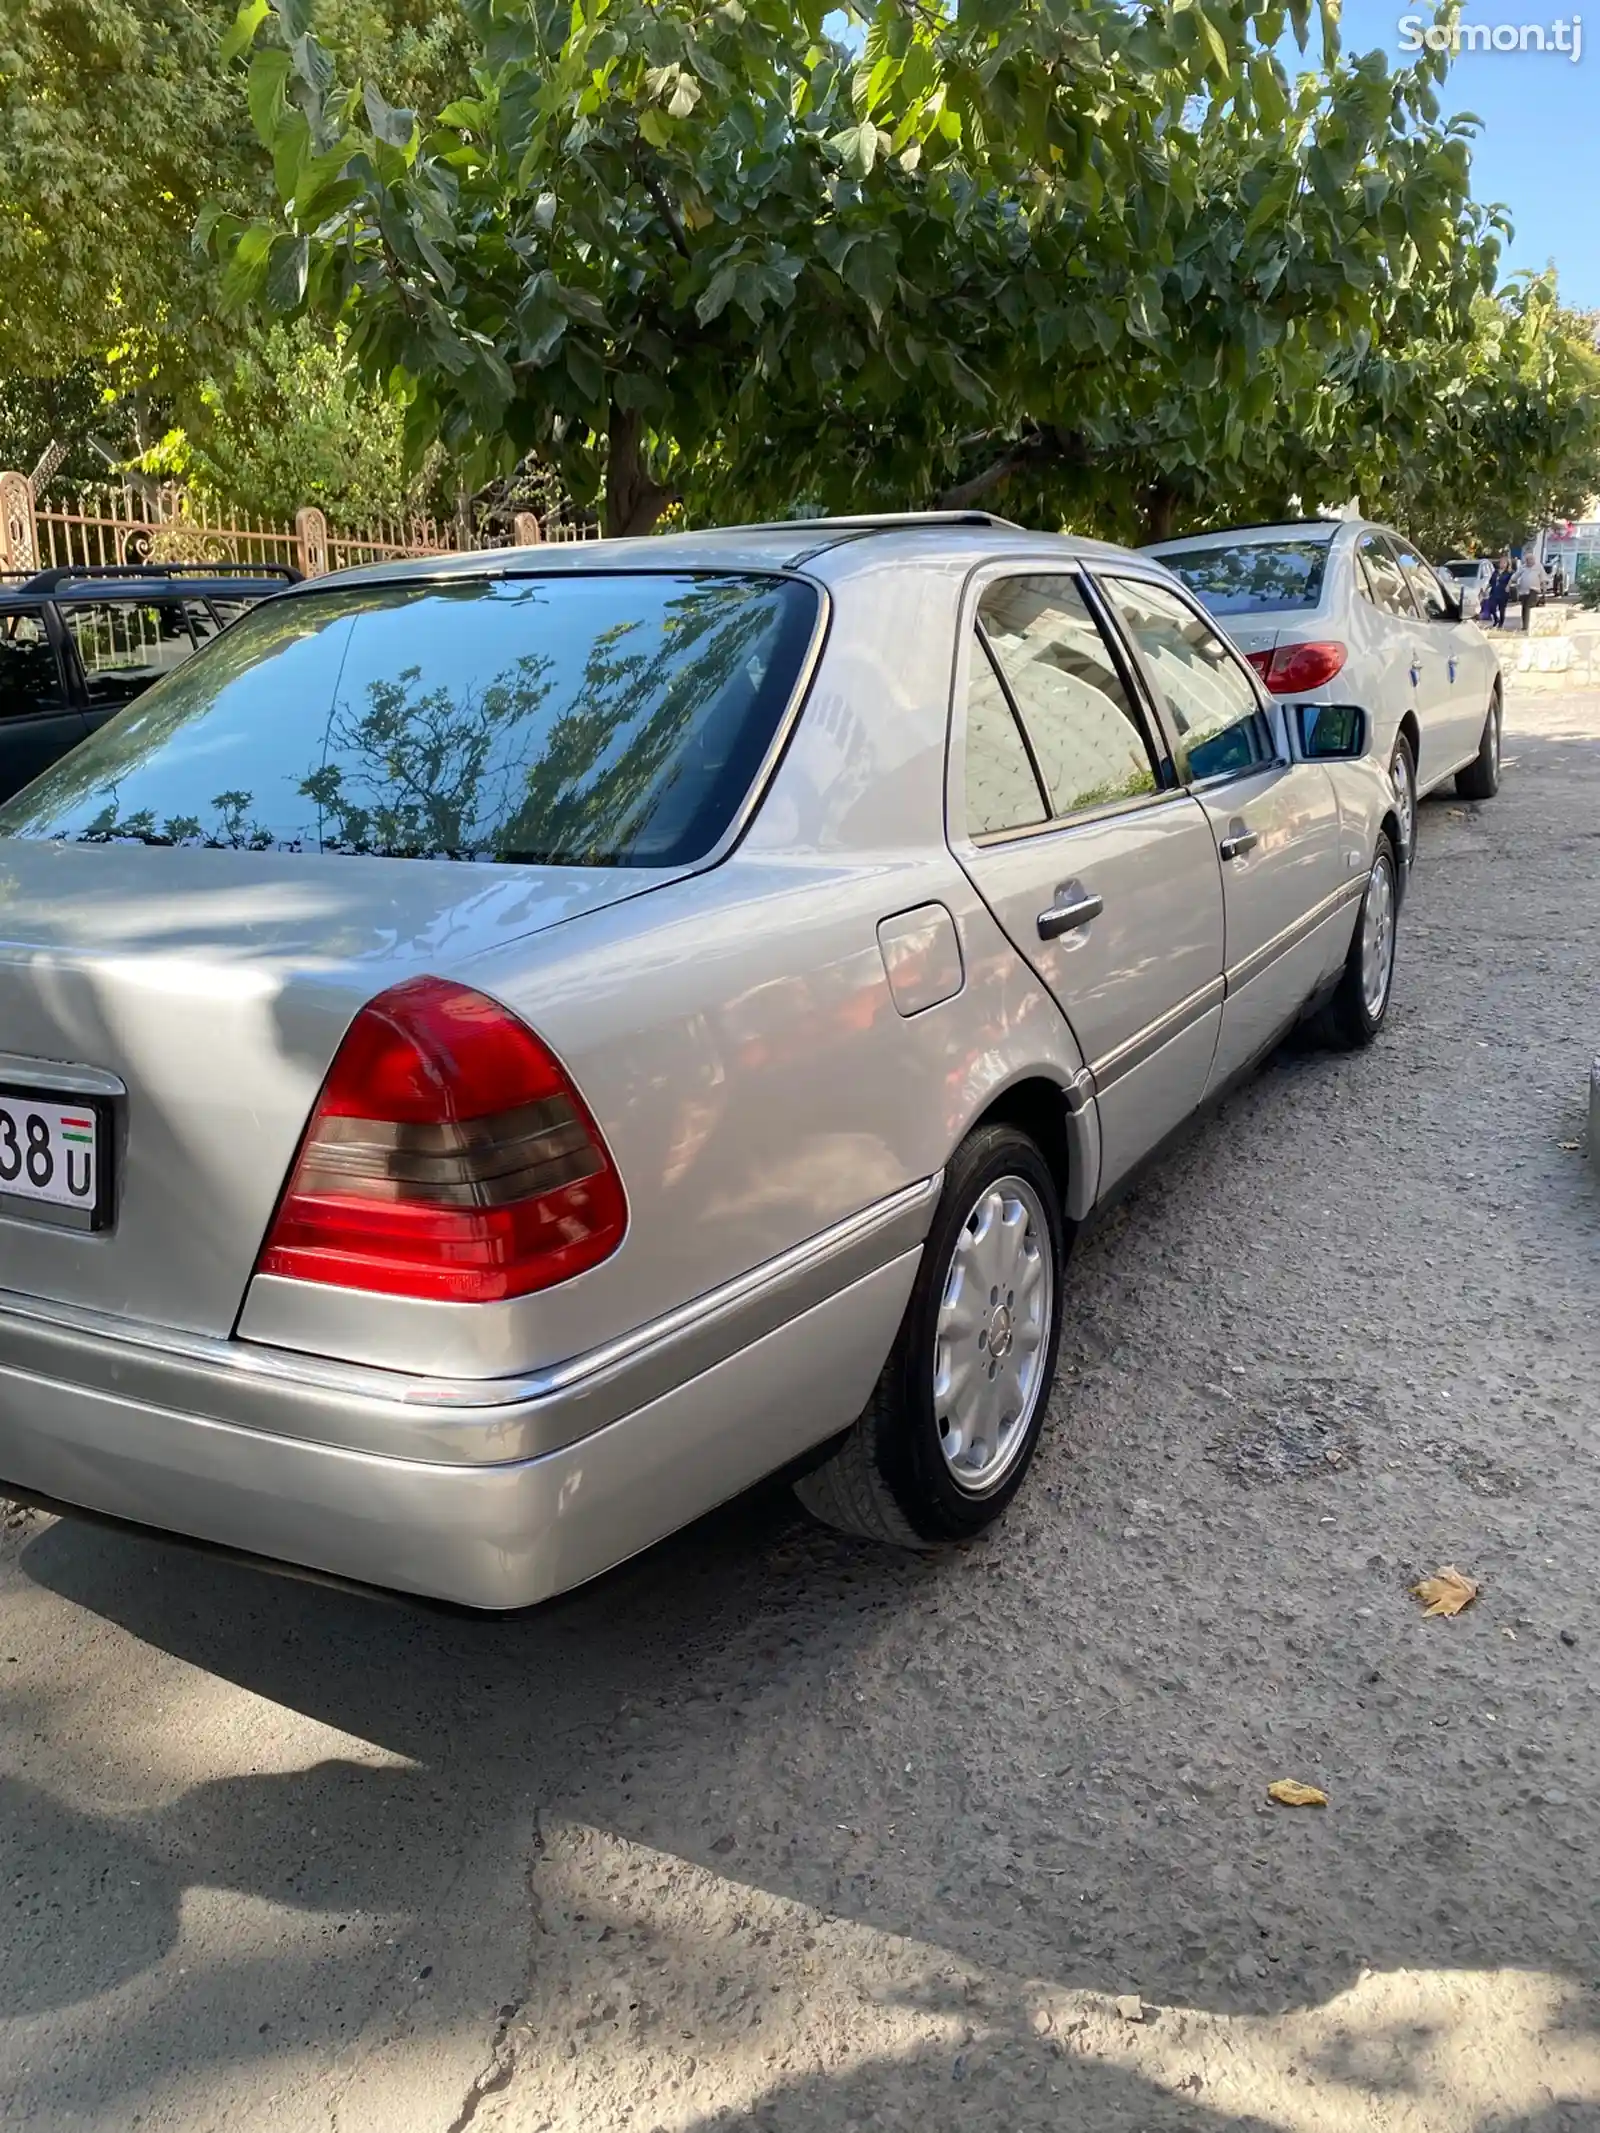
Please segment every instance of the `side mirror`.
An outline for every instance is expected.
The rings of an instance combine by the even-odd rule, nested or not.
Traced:
[[[1462,594],[1446,591],[1443,596],[1443,613],[1440,617],[1448,622],[1461,622],[1464,618],[1464,602]]]
[[[1307,760],[1353,760],[1366,753],[1368,744],[1368,716],[1362,707],[1350,705],[1299,704],[1293,708],[1302,754]]]

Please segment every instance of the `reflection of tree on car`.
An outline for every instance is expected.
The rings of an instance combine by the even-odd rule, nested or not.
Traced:
[[[47,804],[79,813],[78,839],[415,857],[514,859],[532,863],[671,865],[696,842],[699,822],[729,781],[747,785],[772,729],[749,714],[777,657],[796,661],[810,627],[776,581],[633,573],[567,587],[558,634],[543,581],[414,582],[311,594],[227,633],[213,650],[143,700],[51,776]],[[140,767],[162,754],[165,809],[140,804]],[[306,768],[287,780],[276,767],[291,724]],[[193,800],[171,808],[174,762],[194,782]],[[586,583],[604,586],[593,631],[582,625]],[[225,791],[214,790],[225,768],[241,773]]]

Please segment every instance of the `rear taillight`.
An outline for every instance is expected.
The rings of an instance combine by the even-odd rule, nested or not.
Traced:
[[[1272,692],[1279,695],[1297,694],[1322,686],[1340,672],[1347,660],[1347,646],[1335,640],[1278,646],[1274,651],[1258,651],[1247,655],[1249,662]]]
[[[617,1248],[627,1223],[620,1178],[597,1126],[559,1062],[517,1016],[481,992],[423,976],[387,990],[358,1013],[334,1059],[259,1261],[258,1272],[370,1291],[457,1302],[495,1301],[549,1288],[598,1263]]]

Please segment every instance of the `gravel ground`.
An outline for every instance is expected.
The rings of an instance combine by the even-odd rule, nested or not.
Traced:
[[[12,2127],[527,2133],[704,2128],[1457,2129],[1600,2128],[1600,1806],[1596,1800],[1600,1383],[1600,1184],[1582,1158],[1587,1063],[1600,1041],[1600,696],[1512,700],[1506,785],[1494,804],[1427,804],[1387,1033],[1365,1057],[1286,1053],[1075,1254],[1061,1388],[1033,1478],[999,1538],[937,1563],[899,1561],[808,1530],[776,1495],[755,1496],[539,1617],[499,1625],[416,1615],[36,1519],[0,1538],[0,2123]],[[1457,1620],[1424,1620],[1408,1586],[1446,1562],[1483,1581],[1479,1602]],[[1289,1775],[1326,1789],[1326,1810],[1272,1807],[1264,1788]]]

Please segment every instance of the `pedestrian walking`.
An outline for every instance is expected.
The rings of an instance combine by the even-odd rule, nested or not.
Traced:
[[[1503,550],[1496,562],[1491,576],[1489,596],[1490,618],[1496,627],[1504,629],[1512,579],[1512,565],[1509,553]]]
[[[1544,577],[1542,569],[1530,549],[1525,549],[1513,580],[1513,590],[1520,604],[1522,634],[1529,633],[1531,626],[1531,612],[1544,592]]]

